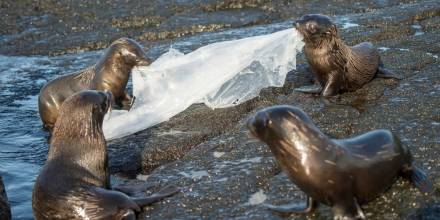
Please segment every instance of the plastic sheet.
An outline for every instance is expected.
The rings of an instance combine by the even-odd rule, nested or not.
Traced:
[[[106,116],[104,123],[104,133],[107,139],[111,139],[125,136],[147,128],[162,122],[183,111],[194,103],[203,103],[212,108],[221,108],[234,106],[257,96],[262,88],[273,86],[279,87],[283,86],[287,73],[296,67],[296,54],[303,48],[302,37],[295,29],[292,28],[265,35],[215,43],[202,47],[188,54],[183,54],[172,48],[147,67],[137,68],[132,72],[133,86],[133,94],[136,98],[135,102],[130,111],[115,110]]]

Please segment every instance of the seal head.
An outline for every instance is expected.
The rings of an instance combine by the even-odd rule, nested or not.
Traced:
[[[146,66],[150,64],[150,60],[146,57],[145,53],[143,50],[141,45],[137,42],[129,38],[120,38],[112,43],[109,48],[107,52],[107,53],[112,54],[114,54],[122,59],[124,63],[133,67],[136,66]]]
[[[409,179],[413,184],[423,192],[432,192],[432,185],[424,172],[412,163],[412,158],[408,149],[401,145],[400,141],[389,130],[376,130],[354,137],[346,139],[332,139],[328,137],[317,128],[309,117],[300,109],[290,106],[283,105],[271,107],[258,111],[255,116],[250,118],[247,125],[251,134],[268,145],[281,168],[296,185],[307,194],[308,198],[306,204],[299,205],[295,204],[279,206],[266,205],[267,208],[280,212],[297,213],[311,212],[318,202],[332,207],[332,211],[335,219],[365,219],[360,205],[375,198],[391,186],[399,176]]]
[[[337,31],[336,27],[328,16],[316,14],[309,14],[303,16],[295,22],[295,26],[298,31],[304,36],[304,40],[308,43],[318,46],[326,40],[330,40],[337,35]]]

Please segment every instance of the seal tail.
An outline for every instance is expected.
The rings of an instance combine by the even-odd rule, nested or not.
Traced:
[[[412,183],[423,193],[425,193],[429,194],[433,192],[434,188],[432,183],[426,173],[421,169],[414,165],[413,164],[410,170],[409,170],[405,172],[408,179],[409,178]]]

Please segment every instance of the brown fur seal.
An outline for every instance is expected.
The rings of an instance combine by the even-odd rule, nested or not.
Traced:
[[[45,128],[50,130],[53,126],[58,116],[59,109],[64,100],[73,94],[82,90],[90,89],[94,90],[107,91],[111,92],[114,98],[114,102],[118,107],[129,109],[134,100],[125,89],[132,69],[136,66],[141,65],[149,65],[149,61],[140,45],[133,40],[126,38],[121,38],[112,43],[98,62],[94,65],[84,70],[59,77],[49,82],[41,89],[38,102],[40,116]]]
[[[136,219],[134,211],[139,211],[141,207],[152,203],[177,192],[176,188],[169,187],[156,194],[146,198],[132,198],[123,193],[110,190],[106,142],[102,130],[103,118],[111,104],[111,97],[110,93],[88,90],[84,90],[66,99],[60,109],[60,114],[54,128],[47,160],[38,177],[34,186],[32,203],[35,219]]]
[[[307,194],[308,198],[307,204],[303,205],[296,204],[280,206],[266,205],[270,209],[281,212],[300,213],[310,212],[319,202],[332,207],[332,211],[335,219],[365,219],[364,215],[359,205],[372,200],[391,186],[398,176],[409,178],[422,192],[428,192],[432,190],[432,186],[425,173],[413,164],[411,154],[389,130],[376,130],[348,139],[330,139],[319,130],[305,113],[297,108],[289,106],[276,106],[261,110],[248,121],[248,128],[253,136],[268,144],[277,161],[281,168],[294,183]]]
[[[364,42],[352,47],[347,46],[339,37],[336,27],[332,22],[329,17],[322,15],[311,14],[305,15],[295,22],[296,29],[303,35],[305,44],[304,50],[306,58],[319,86],[297,88],[296,91],[307,93],[320,93],[324,96],[334,96],[340,92],[353,91],[358,89],[370,81],[376,76],[386,78],[400,78],[384,68],[377,49],[370,42]]]

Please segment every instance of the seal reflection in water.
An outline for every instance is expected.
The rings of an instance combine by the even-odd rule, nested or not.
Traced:
[[[407,178],[423,192],[428,192],[432,191],[432,186],[425,173],[413,164],[411,154],[389,130],[376,130],[348,139],[330,139],[321,132],[304,112],[297,108],[289,106],[276,106],[261,110],[248,121],[248,127],[252,135],[262,141],[267,143],[281,168],[294,183],[307,194],[308,198],[306,205],[295,204],[280,206],[265,205],[270,209],[281,212],[294,213],[303,213],[312,211],[319,202],[332,207],[334,219],[365,219],[364,215],[359,205],[374,199],[392,185],[399,176]]]
[[[36,181],[33,192],[32,204],[35,219],[136,219],[134,211],[140,211],[140,207],[150,204],[177,192],[176,188],[168,187],[157,193],[145,198],[132,198],[121,192],[110,190],[107,152],[107,148],[102,129],[103,118],[111,104],[111,94],[97,91],[87,90],[75,94],[69,98],[61,105],[59,118],[54,128],[47,160]]]
[[[82,90],[90,89],[111,92],[114,98],[114,103],[119,107],[125,109],[129,109],[135,99],[125,89],[132,69],[136,66],[141,66],[149,65],[150,63],[141,46],[133,40],[126,38],[121,38],[112,43],[98,62],[94,65],[84,70],[59,77],[49,82],[41,89],[38,101],[39,111],[40,116],[45,128],[50,130],[53,126],[58,116],[59,109],[64,100],[73,94]]]
[[[296,29],[303,35],[305,44],[304,50],[307,60],[316,80],[319,84],[318,86],[297,88],[296,91],[307,93],[320,93],[324,96],[334,96],[340,92],[353,91],[358,89],[370,81],[376,76],[386,78],[400,78],[384,68],[377,50],[370,42],[364,42],[352,47],[346,45],[339,37],[335,24],[333,24],[329,17],[322,15],[311,14],[303,16],[295,22]]]

